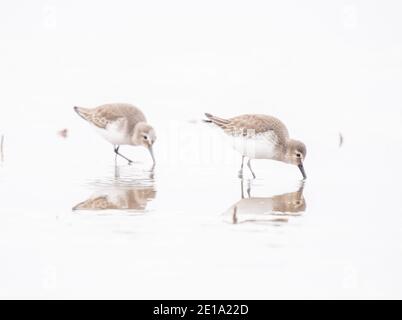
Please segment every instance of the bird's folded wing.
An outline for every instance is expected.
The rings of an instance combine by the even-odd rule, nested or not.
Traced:
[[[251,136],[257,134],[265,133],[269,131],[275,129],[264,119],[258,117],[254,115],[244,115],[230,119],[229,123],[225,125],[224,130],[229,134],[236,135]]]
[[[107,126],[109,124],[123,118],[123,117],[120,113],[115,110],[100,109],[93,113],[92,117],[91,118],[91,122],[96,126],[100,128],[105,129]]]

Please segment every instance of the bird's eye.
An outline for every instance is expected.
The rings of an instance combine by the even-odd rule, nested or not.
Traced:
[[[143,136],[143,137],[146,141],[148,138],[147,136]]]
[[[295,155],[299,158],[302,156],[300,155],[302,154],[298,153]]]

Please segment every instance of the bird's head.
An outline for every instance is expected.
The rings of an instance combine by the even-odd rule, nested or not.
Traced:
[[[132,139],[133,144],[136,145],[140,145],[145,147],[149,150],[151,155],[154,162],[155,164],[155,161],[153,153],[153,144],[155,143],[156,139],[156,135],[155,131],[153,127],[147,123],[143,122],[139,122],[135,127]]]
[[[304,169],[304,165],[303,164],[306,157],[307,151],[305,144],[303,142],[295,140],[289,140],[285,156],[285,162],[290,164],[297,165],[299,168],[305,180],[307,177]]]

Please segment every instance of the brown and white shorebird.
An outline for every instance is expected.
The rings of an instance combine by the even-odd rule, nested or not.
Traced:
[[[245,156],[249,159],[247,164],[254,178],[256,177],[251,167],[251,159],[270,159],[280,161],[298,166],[303,176],[303,180],[307,178],[303,163],[307,153],[305,144],[296,140],[290,139],[288,131],[285,125],[278,119],[271,116],[259,114],[248,114],[242,115],[228,119],[219,118],[208,113],[206,113],[207,120],[203,121],[212,123],[220,128],[229,136],[233,138],[233,146],[242,156],[242,163],[238,176],[243,177],[243,169]]]
[[[113,145],[115,154],[125,159],[130,163],[134,162],[118,152],[121,145],[144,146],[149,150],[155,167],[155,160],[153,150],[153,145],[156,139],[156,133],[152,126],[148,124],[144,114],[140,109],[132,105],[123,103],[115,103],[102,105],[95,108],[74,107],[74,109],[80,116],[91,124],[97,131],[97,132]]]

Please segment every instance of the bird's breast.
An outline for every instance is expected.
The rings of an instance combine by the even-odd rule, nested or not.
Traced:
[[[131,142],[131,138],[127,132],[125,125],[120,122],[116,121],[108,124],[105,128],[105,129],[100,128],[96,128],[98,133],[106,140],[112,144],[117,145],[127,145],[132,144]]]
[[[253,159],[273,159],[276,155],[277,144],[275,138],[269,134],[262,134],[251,137],[238,136],[233,138],[233,145],[234,149],[244,156]]]

